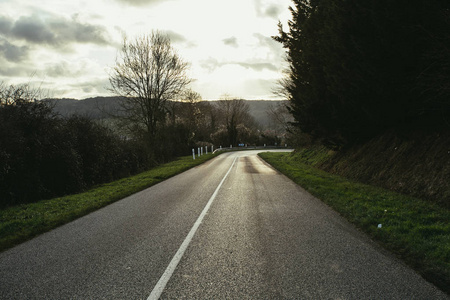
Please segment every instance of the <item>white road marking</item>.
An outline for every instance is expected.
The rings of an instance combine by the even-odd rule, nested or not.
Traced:
[[[155,286],[147,300],[157,300],[161,295],[166,285],[170,279],[183,256],[185,251],[189,245],[198,228],[202,222],[204,217],[208,211],[210,207],[217,195],[222,185],[227,177],[231,171],[236,161],[237,157],[236,157],[233,162],[231,166],[219,184],[203,210],[195,223],[178,250],[158,282]]]

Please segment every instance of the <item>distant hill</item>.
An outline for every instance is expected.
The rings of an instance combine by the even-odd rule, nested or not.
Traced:
[[[93,119],[97,119],[108,118],[108,114],[114,113],[119,110],[121,98],[119,97],[97,97],[93,98],[89,98],[81,100],[62,98],[64,99],[49,99],[43,100],[51,102],[54,106],[54,111],[63,116],[69,116],[75,114],[86,116]],[[284,101],[264,100],[244,100],[249,104],[250,113],[262,127],[269,127],[271,122],[267,114],[267,112],[271,106],[275,106]]]
[[[274,107],[285,101],[281,101],[257,100],[246,100],[246,101],[249,105],[250,110],[250,114],[254,117],[257,122],[264,127],[270,126],[271,122],[272,122],[267,113],[269,111],[270,107]]]
[[[69,116],[76,114],[79,115],[86,116],[93,119],[98,119],[107,118],[109,114],[113,113],[119,109],[120,97],[96,97],[94,98],[89,98],[81,100],[64,98],[62,99],[46,99],[43,101],[50,101],[54,106],[53,110],[64,117]]]

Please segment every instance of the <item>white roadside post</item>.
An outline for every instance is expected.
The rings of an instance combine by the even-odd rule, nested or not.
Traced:
[[[201,155],[203,155],[203,147],[201,147]]]
[[[195,149],[192,149],[193,160],[197,159],[195,157]]]
[[[214,146],[211,146],[211,151],[213,154],[214,150]]]
[[[198,157],[200,157],[200,148],[198,148]]]
[[[205,147],[206,151],[206,156],[208,153],[208,146]]]

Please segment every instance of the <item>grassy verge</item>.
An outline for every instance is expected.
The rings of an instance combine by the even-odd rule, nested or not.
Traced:
[[[450,211],[426,201],[356,182],[330,174],[304,163],[300,157],[289,153],[261,153],[260,156],[274,167],[330,206],[389,250],[401,258],[425,278],[450,295]]]
[[[200,164],[216,156],[209,154],[193,160],[191,156],[186,156],[137,175],[110,183],[101,185],[86,192],[43,201],[36,203],[21,205],[7,208],[0,211],[0,252],[40,234],[55,228],[107,205],[151,186]]]

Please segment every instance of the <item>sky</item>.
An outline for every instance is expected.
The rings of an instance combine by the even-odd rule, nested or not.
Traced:
[[[291,0],[71,0],[0,0],[0,82],[11,84],[28,83],[47,91],[51,97],[80,99],[99,96],[111,96],[108,73],[115,64],[125,34],[130,39],[158,30],[169,36],[173,47],[184,60],[189,63],[189,75],[193,80],[190,87],[206,100],[215,100],[227,95],[243,99],[281,99],[273,92],[287,65],[285,58],[285,49],[270,37],[278,34],[278,21],[285,25],[291,16],[289,10]]]

